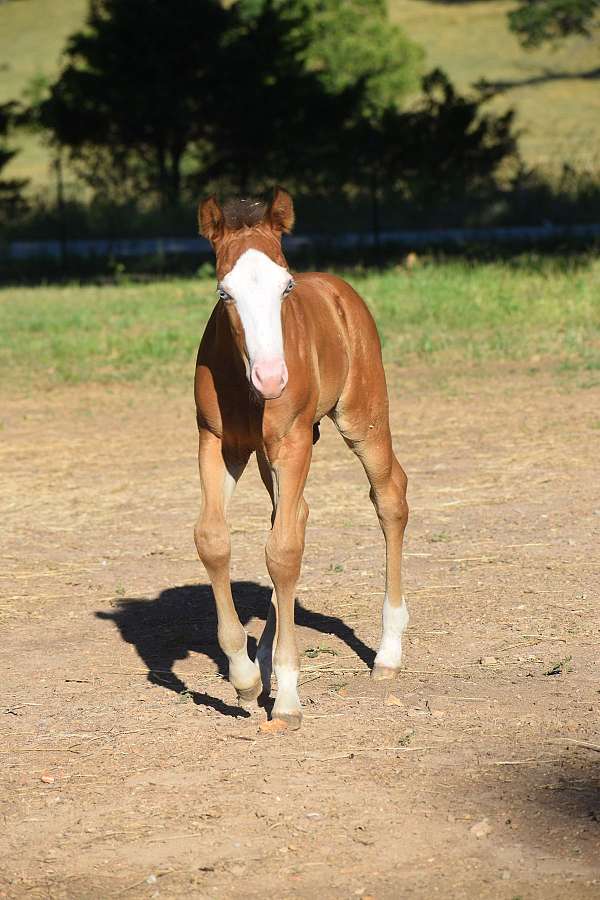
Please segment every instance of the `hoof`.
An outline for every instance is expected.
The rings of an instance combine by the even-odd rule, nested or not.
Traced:
[[[279,713],[273,710],[271,722],[282,722],[291,730],[297,730],[301,727],[302,721],[302,712],[286,713]]]
[[[375,665],[371,672],[371,679],[375,681],[392,680],[397,676],[400,670],[399,668],[395,668]]]
[[[258,699],[261,694],[263,689],[261,680],[259,679],[252,687],[245,689],[236,689],[237,691],[238,702],[242,705],[245,703],[249,703]]]

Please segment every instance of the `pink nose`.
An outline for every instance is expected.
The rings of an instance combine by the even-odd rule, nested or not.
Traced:
[[[279,397],[283,391],[288,381],[288,373],[285,361],[281,357],[257,362],[252,366],[251,375],[252,383],[260,395],[265,399],[275,399]]]

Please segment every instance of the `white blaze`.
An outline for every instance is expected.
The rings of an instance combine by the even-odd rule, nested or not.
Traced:
[[[241,255],[232,269],[222,280],[222,288],[234,299],[244,330],[246,343],[251,368],[255,363],[265,360],[283,359],[283,338],[281,320],[281,305],[283,293],[292,276],[284,267],[278,265],[265,254],[255,249],[249,249]]]

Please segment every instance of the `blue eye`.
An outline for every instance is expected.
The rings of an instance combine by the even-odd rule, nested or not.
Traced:
[[[219,299],[225,301],[229,301],[232,299],[228,293],[222,289],[221,288],[217,288],[217,294]]]
[[[291,279],[285,289],[283,293],[285,295],[289,294],[293,289],[295,287],[295,283],[293,279]]]

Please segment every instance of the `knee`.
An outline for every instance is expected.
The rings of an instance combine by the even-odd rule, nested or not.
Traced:
[[[390,479],[386,490],[382,491],[377,497],[373,498],[377,508],[378,515],[382,523],[399,526],[403,531],[408,521],[409,509],[406,497],[406,476],[402,473],[404,479]]]
[[[303,547],[303,540],[293,533],[287,534],[277,534],[273,529],[266,544],[265,552],[268,570],[274,582],[286,576],[297,577],[299,573]]]
[[[230,557],[230,540],[228,530],[224,522],[209,522],[201,519],[195,526],[194,537],[199,557],[207,568],[212,568],[228,564]]]

